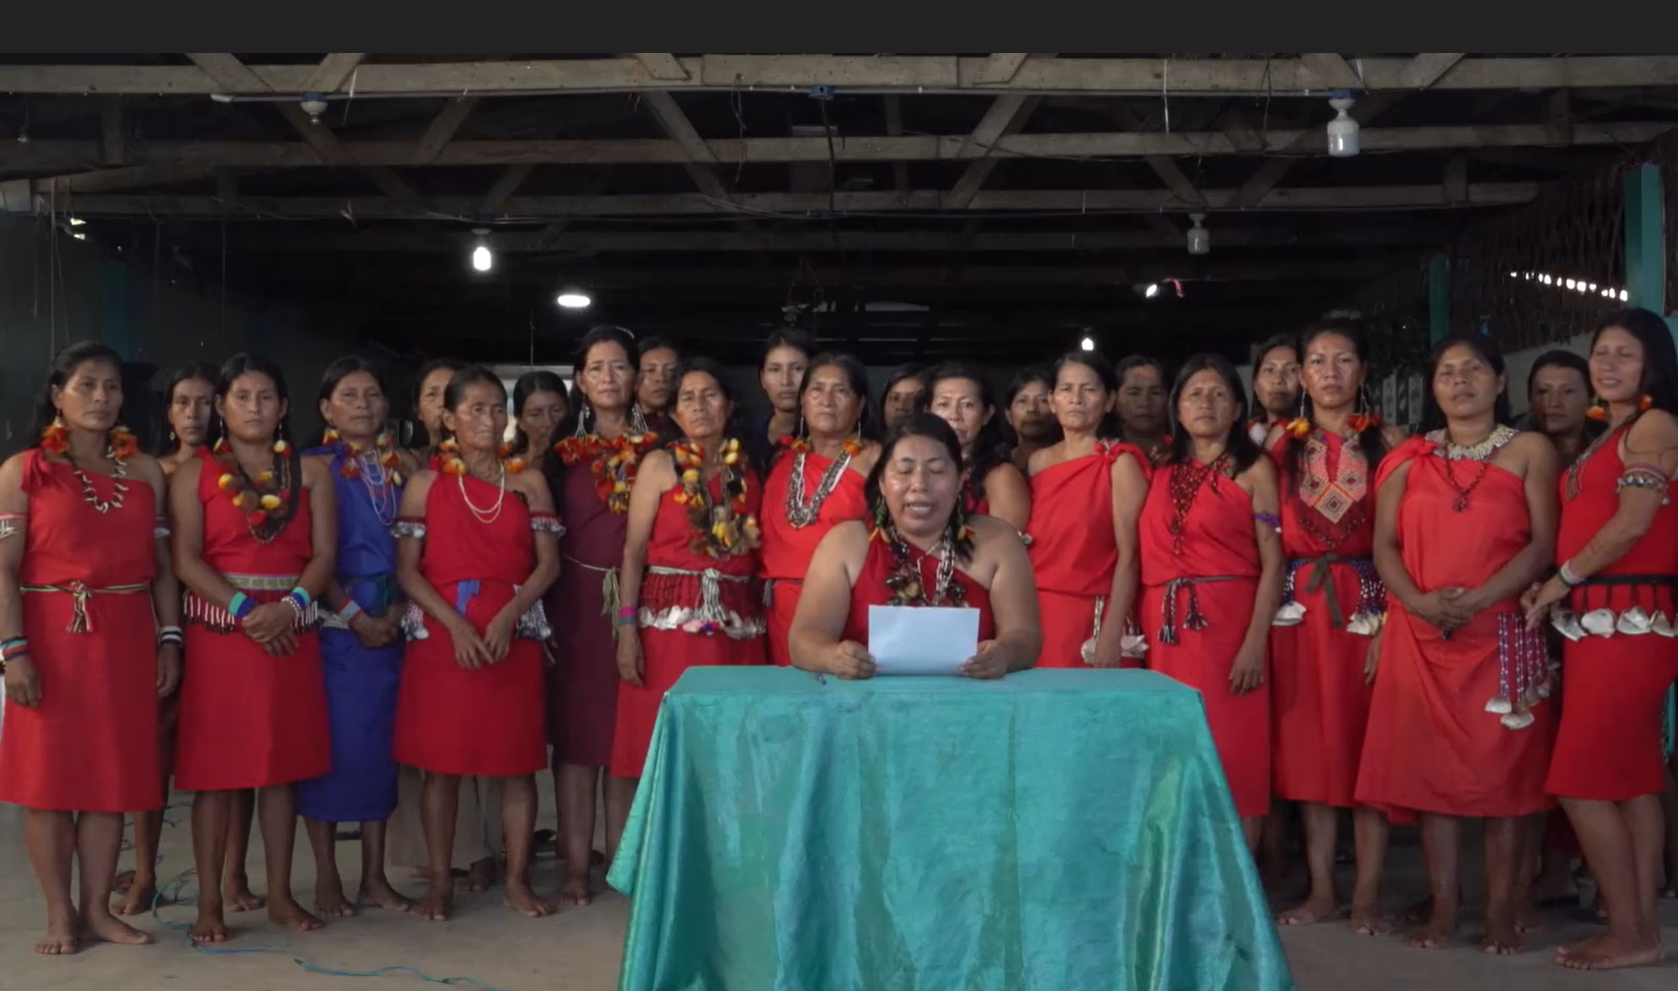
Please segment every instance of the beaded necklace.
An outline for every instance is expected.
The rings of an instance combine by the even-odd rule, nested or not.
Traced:
[[[486,508],[479,507],[471,501],[465,483],[465,477],[472,473],[461,454],[458,444],[451,438],[442,442],[438,449],[441,460],[440,468],[443,473],[455,476],[463,502],[477,521],[486,525],[494,523],[501,515],[507,491],[507,478],[509,474],[517,474],[525,467],[522,459],[513,457],[510,446],[503,443],[497,450],[498,478],[498,494],[494,503]],[[474,474],[481,481],[489,482]]]
[[[713,558],[727,557],[748,552],[758,546],[761,537],[756,518],[746,513],[749,483],[739,440],[730,438],[721,443],[723,505],[714,505],[703,475],[706,454],[697,444],[676,443],[671,450],[678,474],[680,487],[673,496],[675,502],[686,507],[695,533],[691,545],[695,552]]]
[[[126,461],[137,451],[137,441],[127,428],[119,425],[109,432],[105,457],[112,462],[113,495],[109,501],[100,499],[91,478],[76,462],[69,448],[67,430],[58,435],[49,430],[42,443],[43,449],[63,457],[82,487],[82,499],[98,513],[106,515],[111,509],[122,510],[128,489]]]
[[[247,529],[258,542],[266,544],[275,540],[290,520],[293,503],[299,488],[299,472],[294,469],[292,447],[283,439],[276,439],[272,445],[273,466],[252,479],[235,456],[227,437],[218,440],[211,452],[223,471],[218,480],[218,486],[229,494],[232,505],[244,513]]]
[[[1514,438],[1517,432],[1507,426],[1497,425],[1485,439],[1474,445],[1460,446],[1450,439],[1448,431],[1443,429],[1429,432],[1425,439],[1437,446],[1433,453],[1444,461],[1444,473],[1448,482],[1458,493],[1453,502],[1452,510],[1460,514],[1468,508],[1470,495],[1486,476],[1497,452]],[[1479,468],[1465,487],[1458,482],[1453,464],[1458,461],[1477,461]]]
[[[786,506],[786,520],[795,529],[802,529],[818,521],[822,506],[838,485],[853,458],[863,450],[863,442],[853,437],[842,442],[840,456],[834,459],[821,478],[815,491],[806,498],[805,473],[806,458],[813,448],[807,440],[786,438],[782,441],[795,455],[792,466]]]
[[[875,531],[877,537],[886,541],[893,557],[894,569],[885,582],[891,593],[890,605],[913,607],[936,606],[962,606],[965,601],[965,589],[955,578],[955,523],[949,524],[932,553],[919,552],[904,539],[893,524],[889,523]],[[931,590],[925,586],[920,565],[928,557],[934,557],[937,563]]]
[[[1172,467],[1169,482],[1169,490],[1173,506],[1173,516],[1168,527],[1173,539],[1173,550],[1176,555],[1183,554],[1186,537],[1186,518],[1201,487],[1211,480],[1211,490],[1216,494],[1218,477],[1228,474],[1231,455],[1226,451],[1207,464],[1192,462],[1178,464]]]

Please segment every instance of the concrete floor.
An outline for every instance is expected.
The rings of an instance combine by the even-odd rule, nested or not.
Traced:
[[[495,891],[459,897],[455,919],[435,925],[372,910],[291,941],[291,950],[313,964],[355,972],[406,965],[438,978],[467,977],[495,991],[609,991],[616,987],[629,902],[608,890],[589,908],[565,910],[550,920],[528,921],[509,914]],[[124,991],[226,991],[318,991],[327,987],[358,987],[359,983],[308,972],[283,951],[284,937],[261,915],[229,918],[235,929],[235,949],[281,945],[275,952],[209,955],[195,951],[183,934],[144,916],[139,926],[160,935],[158,945],[136,948],[95,945],[68,959],[38,957],[30,950],[42,924],[41,899],[22,846],[22,810],[0,805],[0,991],[53,991],[107,987]],[[1550,964],[1549,948],[1596,929],[1560,910],[1549,915],[1552,930],[1534,937],[1529,952],[1511,958],[1487,958],[1474,949],[1475,919],[1466,921],[1463,946],[1432,952],[1407,949],[1399,938],[1371,939],[1355,936],[1344,923],[1283,930],[1283,938],[1301,991],[1395,991],[1468,989],[1511,980],[1524,991],[1579,988],[1607,991],[1672,988],[1677,965],[1607,974],[1580,974]],[[1389,889],[1393,911],[1423,889],[1419,850],[1401,845],[1394,848]],[[164,876],[190,863],[190,842],[184,816],[175,816],[181,825],[164,831]],[[295,882],[298,896],[308,905],[313,863],[300,839]],[[339,852],[347,887],[355,885],[360,852],[354,843],[340,843]],[[545,893],[557,889],[555,861],[539,859],[537,885]],[[1678,948],[1678,905],[1667,904],[1667,945]],[[262,893],[260,843],[253,841],[250,866],[254,887]],[[163,908],[162,923],[191,921],[191,908]],[[428,986],[409,977],[391,976],[373,987]],[[417,895],[422,885],[393,875],[399,887]]]

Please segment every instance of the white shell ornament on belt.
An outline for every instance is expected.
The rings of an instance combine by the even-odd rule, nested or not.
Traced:
[[[1296,602],[1288,602],[1279,607],[1272,626],[1287,627],[1299,625],[1302,621],[1306,611],[1305,607],[1301,604]]]
[[[1616,628],[1617,619],[1613,610],[1605,608],[1592,610],[1581,617],[1579,623],[1585,632],[1602,637],[1612,636]]]
[[[1571,641],[1581,641],[1586,634],[1576,613],[1570,610],[1560,609],[1555,612],[1552,618],[1552,626]]]
[[[1650,632],[1652,625],[1652,618],[1639,607],[1634,606],[1627,609],[1620,614],[1615,625],[1615,631],[1620,634],[1631,635],[1641,635]]]
[[[1652,631],[1658,635],[1669,638],[1678,636],[1678,629],[1668,617],[1664,611],[1657,611],[1652,618],[1651,625]]]
[[[1148,649],[1146,638],[1138,633],[1121,636],[1121,657],[1129,659],[1140,659],[1145,657]],[[1093,656],[1093,640],[1089,645]]]

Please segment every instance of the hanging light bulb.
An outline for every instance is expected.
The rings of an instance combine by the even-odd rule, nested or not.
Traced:
[[[1192,255],[1207,255],[1210,250],[1210,233],[1202,225],[1205,218],[1205,213],[1190,213],[1193,225],[1187,233],[1187,250]]]
[[[1085,336],[1080,340],[1080,347],[1082,351],[1089,352],[1093,352],[1096,347],[1095,341],[1091,337]]]
[[[478,272],[489,272],[494,266],[494,256],[487,244],[486,238],[489,232],[487,228],[474,228],[473,232],[478,238],[471,255],[471,263],[474,270]]]
[[[1347,113],[1356,102],[1349,90],[1336,90],[1329,103],[1337,112],[1337,116],[1327,124],[1327,145],[1329,155],[1335,157],[1352,157],[1358,155],[1360,150],[1359,123]]]

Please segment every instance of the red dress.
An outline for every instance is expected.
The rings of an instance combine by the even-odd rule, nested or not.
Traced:
[[[1352,459],[1344,457],[1350,442],[1337,435],[1315,431],[1308,442],[1304,478],[1293,480],[1285,439],[1273,452],[1281,474],[1282,543],[1288,561],[1283,604],[1271,633],[1271,684],[1274,738],[1274,792],[1280,799],[1352,807],[1371,694],[1363,669],[1385,596],[1372,562],[1375,496],[1361,451]]]
[[[1573,591],[1569,603],[1575,635],[1563,648],[1564,705],[1545,789],[1551,794],[1571,798],[1619,801],[1662,792],[1667,775],[1661,744],[1662,709],[1666,692],[1678,676],[1678,640],[1673,637],[1678,620],[1673,584],[1678,580],[1678,506],[1671,501],[1678,493],[1678,486],[1668,485],[1668,500],[1660,507],[1648,532],[1623,556]],[[1618,510],[1617,484],[1625,469],[1617,450],[1624,428],[1605,439],[1592,455],[1578,463],[1578,491],[1570,498],[1564,472],[1556,558],[1558,565],[1577,555]]]
[[[1112,467],[1121,455],[1131,455],[1147,476],[1150,462],[1138,447],[1115,442],[1099,442],[1093,454],[1064,461],[1038,472],[1030,478],[1031,508],[1027,531],[1031,538],[1029,553],[1036,575],[1043,644],[1036,666],[1058,668],[1088,667],[1081,654],[1084,643],[1096,635],[1100,612],[1105,610],[1117,562],[1117,546],[1113,525]]]
[[[548,730],[556,764],[605,768],[611,763],[620,676],[616,664],[614,626],[619,605],[617,584],[627,529],[627,515],[613,512],[598,492],[596,477],[586,462],[565,469],[562,487],[557,494],[567,530],[560,540],[561,572],[545,598],[560,654],[548,680]]]
[[[1487,608],[1449,636],[1406,611],[1396,599],[1390,602],[1356,789],[1356,802],[1403,815],[1416,811],[1466,817],[1516,817],[1544,811],[1550,804],[1543,790],[1557,706],[1537,694],[1550,675],[1542,633],[1527,633],[1518,595]],[[1498,465],[1470,461],[1445,461],[1432,441],[1412,437],[1386,456],[1377,475],[1376,489],[1403,464],[1411,464],[1398,510],[1397,537],[1405,569],[1421,592],[1481,586],[1529,544],[1531,533],[1523,480]],[[1475,485],[1460,512],[1462,488]],[[1518,729],[1523,720],[1516,708],[1534,720]]]
[[[1266,815],[1270,797],[1270,702],[1268,682],[1241,696],[1231,692],[1229,673],[1250,628],[1261,569],[1251,496],[1231,479],[1214,472],[1198,487],[1181,524],[1181,541],[1171,532],[1176,513],[1171,487],[1173,476],[1188,466],[1171,465],[1156,469],[1139,522],[1142,591],[1138,618],[1148,641],[1147,666],[1199,691],[1238,813],[1245,818]]]
[[[409,642],[397,704],[393,751],[397,762],[438,774],[487,777],[508,777],[535,773],[547,766],[542,646],[538,641],[514,635],[505,659],[474,671],[458,665],[450,633],[428,614],[424,616],[425,637]],[[527,580],[536,565],[531,515],[522,499],[508,491],[498,514],[475,515],[467,500],[482,510],[495,504],[500,488],[475,477],[438,475],[427,494],[420,573],[482,636],[489,622],[514,598],[517,586]],[[403,520],[409,528],[421,521]]]
[[[852,588],[850,606],[842,636],[843,640],[867,645],[869,632],[869,606],[892,605],[892,593],[887,583],[896,569],[891,548],[884,540],[870,539],[863,566]],[[953,579],[962,589],[964,607],[979,609],[978,641],[982,642],[995,638],[995,623],[988,589],[962,570],[959,563],[953,572]],[[938,558],[911,547],[910,554],[916,557],[923,588],[932,589],[937,581]]]
[[[639,601],[639,633],[644,662],[643,685],[622,684],[618,689],[615,734],[610,772],[615,777],[640,778],[663,696],[690,666],[757,665],[765,663],[763,608],[754,578],[758,564],[756,551],[720,558],[698,552],[691,546],[697,534],[686,507],[676,502],[679,485],[662,494],[647,548]],[[754,474],[748,481],[745,512],[755,516],[761,507],[762,491]],[[713,506],[723,499],[721,475],[709,480]],[[716,609],[706,609],[707,599],[715,603]]]
[[[127,479],[123,505],[101,514],[84,500],[82,485],[68,465],[51,462],[38,449],[25,455],[21,488],[29,497],[26,537],[21,569],[23,629],[43,690],[39,707],[29,710],[7,700],[0,752],[0,801],[42,810],[117,813],[157,809],[161,804],[156,704],[157,648],[150,585],[156,571],[155,500],[152,488],[141,480]],[[84,599],[85,631],[72,633],[77,597],[67,590],[82,585],[94,591]],[[89,473],[97,498],[109,502],[114,494],[115,480]]]
[[[862,474],[847,467],[833,490],[820,505],[816,521],[802,528],[794,527],[788,519],[789,490],[799,455],[785,452],[777,458],[765,485],[764,511],[759,518],[762,532],[761,573],[766,582],[765,593],[769,658],[782,667],[791,665],[788,638],[807,568],[821,539],[839,522],[864,519],[868,514]],[[804,456],[803,470],[805,499],[812,502],[833,460],[808,451]]]
[[[280,785],[324,775],[331,768],[328,714],[316,620],[312,609],[297,630],[297,649],[289,655],[275,658],[243,633],[236,621],[223,609],[189,592],[185,601],[186,655],[193,660],[183,683],[175,783],[185,791],[223,791]],[[271,543],[260,543],[251,533],[244,515],[217,484],[223,470],[208,450],[202,450],[198,494],[203,510],[202,561],[259,604],[280,601],[294,586],[313,555],[309,492],[300,488],[292,516]]]

